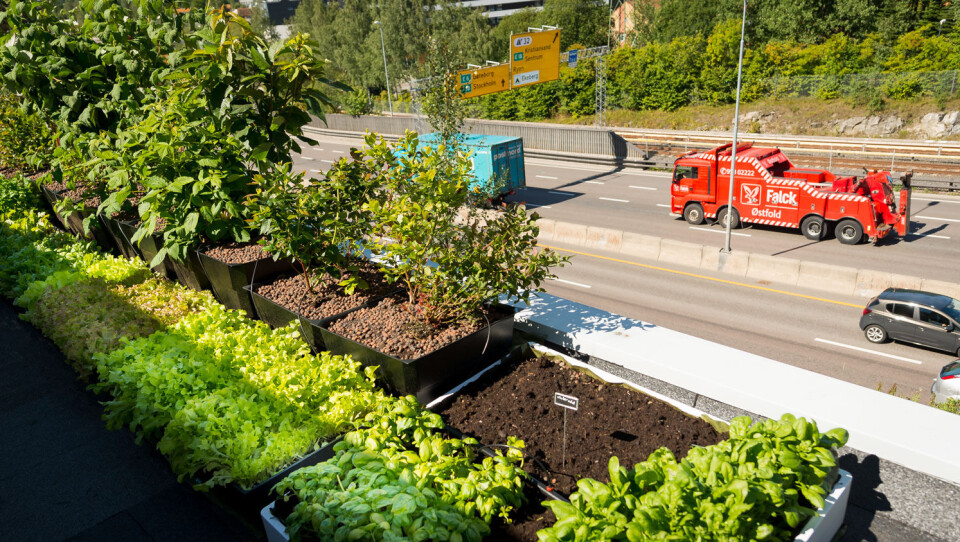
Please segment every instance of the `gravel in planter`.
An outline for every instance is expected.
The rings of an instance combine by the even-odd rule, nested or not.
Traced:
[[[356,342],[373,347],[381,352],[400,359],[415,359],[446,346],[487,326],[487,320],[493,322],[509,315],[509,313],[501,313],[495,308],[487,310],[486,319],[482,318],[437,328],[430,326],[417,317],[415,308],[408,303],[405,297],[395,296],[383,300],[375,306],[358,310],[334,322],[329,326],[330,330]]]
[[[679,460],[691,447],[714,444],[724,438],[708,422],[688,416],[669,404],[622,386],[607,384],[577,369],[545,357],[529,359],[501,369],[492,370],[464,389],[439,410],[448,425],[476,438],[486,445],[504,443],[507,434],[525,441],[527,459],[523,468],[567,496],[576,490],[576,480],[586,478],[609,481],[608,464],[610,456],[618,456],[621,465],[632,465],[646,460],[650,453],[662,446],[672,450]],[[567,411],[566,467],[562,459],[564,408],[553,405],[555,391],[579,398],[579,411]]]
[[[249,263],[264,258],[272,256],[262,248],[264,247],[252,242],[244,243],[231,242],[227,244],[215,246],[205,250],[203,253],[226,264],[240,264]]]
[[[302,274],[284,273],[273,277],[257,287],[257,293],[309,319],[318,320],[338,314],[357,307],[370,300],[397,291],[398,286],[386,282],[376,265],[368,262],[361,262],[358,275],[370,286],[366,289],[358,289],[351,295],[346,295],[338,284],[339,280],[328,275],[324,276],[314,288],[315,294],[311,294]]]

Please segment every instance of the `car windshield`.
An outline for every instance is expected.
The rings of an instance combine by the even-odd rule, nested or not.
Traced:
[[[955,299],[951,299],[951,301],[943,310],[946,314],[950,316],[954,321],[960,322],[960,301]]]

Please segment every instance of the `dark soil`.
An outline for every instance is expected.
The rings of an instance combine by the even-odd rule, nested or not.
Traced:
[[[243,264],[266,258],[271,256],[262,247],[254,242],[242,243],[232,242],[228,244],[215,246],[203,251],[207,256],[228,264]]]
[[[331,324],[329,329],[334,332],[355,342],[369,346],[398,359],[416,359],[469,335],[487,326],[487,321],[483,318],[441,327],[433,327],[418,317],[416,308],[409,303],[405,297],[392,297],[383,300],[375,306],[358,310]],[[492,322],[507,315],[492,310],[487,312],[487,320]]]
[[[508,435],[524,440],[527,458],[523,468],[565,496],[576,490],[576,480],[586,477],[609,482],[608,465],[610,457],[617,456],[622,466],[628,468],[647,459],[650,453],[661,447],[669,448],[680,460],[692,446],[707,446],[723,439],[707,421],[691,417],[666,403],[622,386],[608,384],[563,363],[546,358],[533,358],[499,369],[494,369],[466,388],[439,411],[448,425],[476,438],[483,444],[505,444]],[[579,411],[572,411],[554,405],[555,391],[579,398]],[[562,457],[564,410],[567,410],[567,443],[565,468]]]
[[[370,286],[366,289],[356,289],[352,295],[347,295],[338,284],[340,280],[325,274],[314,286],[314,293],[310,293],[303,275],[296,273],[284,273],[267,280],[256,288],[256,292],[280,305],[292,310],[309,319],[320,320],[357,307],[371,300],[398,291],[396,284],[388,284],[375,264],[368,262],[359,262],[358,276]]]
[[[491,532],[485,540],[494,541],[513,541],[524,542],[537,540],[537,531],[550,526],[556,521],[556,517],[551,510],[547,509],[542,503],[547,498],[535,488],[528,484],[524,493],[527,502],[519,509],[510,514],[512,523],[508,524],[498,517],[494,518],[490,526]]]

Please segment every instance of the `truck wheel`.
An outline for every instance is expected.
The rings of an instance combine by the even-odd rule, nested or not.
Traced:
[[[851,219],[844,219],[838,223],[835,230],[837,238],[842,244],[853,245],[860,243],[863,236],[863,228],[861,224],[855,220]]]
[[[812,215],[803,219],[800,227],[804,237],[809,240],[818,241],[824,239],[826,230],[824,220],[821,216]]]
[[[718,215],[717,223],[726,228],[728,216],[731,222],[731,229],[735,229],[739,227],[740,223],[740,219],[738,211],[734,208],[730,207],[726,207],[720,211]]]
[[[701,225],[704,221],[704,213],[702,205],[698,203],[691,203],[684,208],[683,215],[684,219],[690,224],[695,225]]]
[[[886,342],[888,337],[887,332],[879,325],[872,324],[865,327],[864,333],[867,340],[872,343],[878,344]]]

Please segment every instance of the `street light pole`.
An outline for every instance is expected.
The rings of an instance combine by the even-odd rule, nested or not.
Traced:
[[[947,21],[946,19],[941,19],[939,23],[938,36],[939,38],[940,36],[942,31],[942,27],[943,23]]]
[[[385,47],[381,22],[377,19],[373,24],[377,25],[379,29],[380,33],[382,50],[385,74],[389,108],[391,118],[393,115],[392,102],[388,71],[387,66],[387,61],[385,51]]]
[[[724,249],[720,251],[728,255],[731,251],[732,222],[732,215],[734,208],[734,179],[736,170],[736,166],[735,162],[738,143],[738,131],[739,111],[744,47],[745,25],[746,21],[747,1],[743,0],[743,14],[740,45],[738,67],[738,71],[734,125],[731,158],[730,174],[728,196],[728,205],[726,214],[725,237],[725,244]]]

